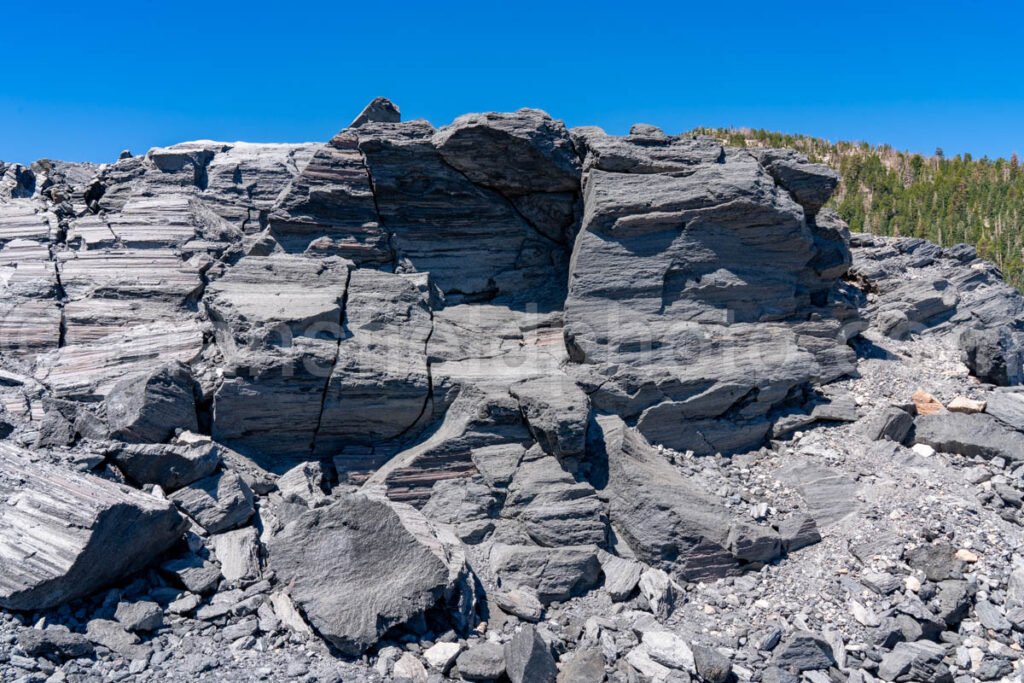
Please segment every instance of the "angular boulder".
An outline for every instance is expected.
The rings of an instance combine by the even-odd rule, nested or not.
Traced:
[[[502,588],[528,588],[536,591],[538,599],[544,604],[567,599],[585,592],[599,583],[601,569],[595,546],[565,546],[554,548],[526,545],[511,545],[495,543],[490,552],[490,565]]]
[[[459,585],[466,569],[457,539],[441,529],[433,527],[412,507],[391,503],[362,494],[342,494],[333,504],[305,512],[267,542],[269,563],[313,627],[339,651],[349,656],[359,656],[389,630],[410,623],[432,608],[458,597]]]
[[[212,441],[204,440],[189,444],[127,444],[119,445],[112,449],[110,456],[129,480],[140,485],[149,484],[159,485],[167,492],[174,491],[210,475],[215,471],[222,461],[221,448]]]
[[[686,478],[622,420],[613,416],[600,416],[591,427],[594,458],[607,461],[607,480],[604,493],[609,497],[609,519],[614,529],[639,559],[668,572],[675,578],[688,581],[725,576],[739,572],[738,559],[729,551],[732,520],[722,504],[693,482]],[[777,550],[778,540],[777,534],[770,547]]]
[[[994,328],[969,329],[961,335],[960,340],[963,361],[978,379],[1001,386],[1021,384],[1024,380],[1024,353],[1021,349],[1022,334],[1020,330],[1005,326]]]
[[[252,491],[241,477],[233,472],[226,471],[198,481],[172,494],[170,498],[176,505],[210,533],[215,534],[230,530],[245,524],[254,513],[254,500]]]
[[[957,453],[967,457],[979,456],[988,459],[1001,457],[1010,462],[1019,462],[1024,460],[1024,434],[1008,429],[993,417],[986,414],[940,413],[940,414],[918,416],[915,422],[915,435],[916,443],[926,444],[941,452]]]
[[[560,458],[582,455],[585,449],[586,430],[591,402],[585,392],[566,376],[554,375],[530,379],[511,386],[510,392],[518,401],[531,432],[545,452]]]
[[[0,607],[18,610],[41,610],[90,594],[109,583],[146,566],[179,539],[187,527],[187,523],[167,501],[92,476],[79,474],[41,462],[30,454],[0,441],[0,499],[7,502],[0,507]]]
[[[163,443],[174,435],[176,430],[198,431],[198,420],[196,410],[196,387],[189,368],[182,363],[171,363],[139,377],[128,378],[116,384],[107,395],[105,401],[107,420],[114,438],[120,440],[147,443]]]
[[[565,311],[565,338],[573,361],[568,370],[590,395],[596,409],[626,418],[651,442],[701,454],[741,452],[758,446],[769,432],[774,412],[812,383],[829,381],[853,371],[854,352],[846,346],[843,325],[831,310],[818,309],[811,290],[829,291],[842,269],[817,271],[811,264],[820,253],[805,210],[752,153],[724,148],[711,138],[669,138],[657,143],[610,137],[595,129],[575,129],[576,146],[585,151],[582,224],[573,251]],[[846,249],[842,240],[830,248]],[[806,199],[811,209],[820,200]]]
[[[502,515],[518,520],[532,540],[541,546],[552,547],[567,545],[604,545],[608,531],[604,521],[604,507],[590,483],[578,481],[564,469],[554,457],[546,456],[522,464],[511,482]]]

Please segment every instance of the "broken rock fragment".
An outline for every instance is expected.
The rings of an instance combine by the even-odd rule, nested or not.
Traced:
[[[176,430],[198,431],[198,423],[195,405],[195,387],[189,367],[181,363],[172,363],[145,375],[126,379],[115,385],[105,399],[107,419],[115,439],[146,443],[162,443],[174,435]]]
[[[167,501],[88,475],[80,474],[41,462],[31,454],[6,443],[0,443],[0,499],[7,502],[0,507],[0,607],[21,610],[45,609],[93,592],[107,584],[144,567],[181,537],[188,524]]]
[[[342,494],[333,504],[307,511],[270,539],[267,546],[270,566],[288,588],[289,595],[315,629],[339,651],[355,657],[373,645],[388,630],[408,624],[429,610],[459,597],[459,585],[466,571],[457,539],[432,525],[412,508],[374,499],[364,494]]]

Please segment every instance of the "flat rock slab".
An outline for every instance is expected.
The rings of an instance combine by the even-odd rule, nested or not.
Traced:
[[[686,478],[638,434],[615,416],[601,416],[591,428],[593,446],[607,462],[607,489],[610,522],[640,560],[671,573],[674,577],[690,580],[728,575],[739,572],[738,561],[728,549],[732,520],[722,504]]]
[[[858,506],[856,495],[858,487],[855,481],[844,474],[817,463],[806,457],[798,456],[788,460],[776,473],[777,478],[784,483],[797,489],[807,504],[809,512],[819,527],[824,528],[840,521],[854,512]]]
[[[227,471],[200,480],[172,494],[170,499],[198,523],[209,532],[214,534],[236,528],[247,522],[254,512],[253,496],[252,492],[242,478],[233,472]]]
[[[1001,457],[1010,462],[1019,462],[1024,460],[1024,434],[1009,429],[988,414],[942,413],[934,415],[924,415],[916,418],[916,442],[926,444],[941,452],[955,453],[968,457],[979,456],[988,459]]]

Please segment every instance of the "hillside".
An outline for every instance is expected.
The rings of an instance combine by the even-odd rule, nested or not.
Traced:
[[[970,154],[945,157],[939,149],[933,156],[898,151],[888,145],[875,146],[857,142],[832,142],[818,138],[751,129],[698,128],[692,132],[713,135],[732,145],[755,147],[794,147],[817,161],[827,163],[842,174],[842,182],[828,205],[836,209],[854,230],[882,235],[923,237],[945,246],[965,242],[976,246],[980,255],[996,263],[1009,281],[1019,288],[1024,284],[1024,178],[1016,154],[1009,159],[972,158]]]
[[[99,166],[48,160],[0,173],[0,683],[203,681],[593,683],[968,683],[1022,679],[1024,660],[1024,297],[970,247],[848,232],[833,210],[821,211],[840,183],[839,173],[787,148],[737,151],[708,136],[674,136],[641,124],[619,138],[594,127],[569,128],[540,110],[467,114],[438,129],[380,97],[323,143],[183,142]]]

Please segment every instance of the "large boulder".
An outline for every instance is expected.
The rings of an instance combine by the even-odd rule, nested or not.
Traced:
[[[793,199],[803,207],[808,217],[813,218],[830,197],[840,181],[839,174],[824,164],[810,162],[807,157],[793,150],[787,149],[762,149],[755,152],[761,163],[779,185],[789,192]]]
[[[176,430],[198,431],[198,423],[195,401],[196,387],[189,368],[181,363],[173,363],[161,367],[145,375],[126,379],[115,385],[105,399],[107,420],[114,437],[121,440],[148,443],[163,443],[174,435]]]
[[[41,462],[31,454],[0,441],[0,498],[6,502],[0,508],[0,607],[18,610],[42,610],[90,594],[106,585],[146,566],[180,538],[188,524],[167,501],[92,476],[75,473],[57,466]]]
[[[268,541],[269,563],[314,628],[344,655],[358,656],[376,643],[389,630],[409,624],[434,607],[458,600],[466,569],[458,541],[445,530],[432,526],[413,508],[360,494],[343,494],[330,505],[305,512]]]
[[[751,545],[758,545],[757,560],[771,559],[781,553],[778,538],[768,544],[771,557],[763,556],[763,544],[748,543],[749,534],[730,536],[731,518],[719,500],[685,477],[638,434],[615,416],[600,416],[592,426],[592,457],[606,464],[604,491],[609,500],[609,518],[612,526],[638,559],[668,572],[675,578],[686,581],[723,576],[739,572],[738,557],[747,557]],[[740,556],[733,556],[729,548],[732,542]]]
[[[1024,380],[1024,352],[1021,347],[1021,342],[1024,337],[1020,331],[1005,326],[996,328],[968,329],[960,337],[963,361],[975,376],[983,381],[1002,386],[1021,384]]]

